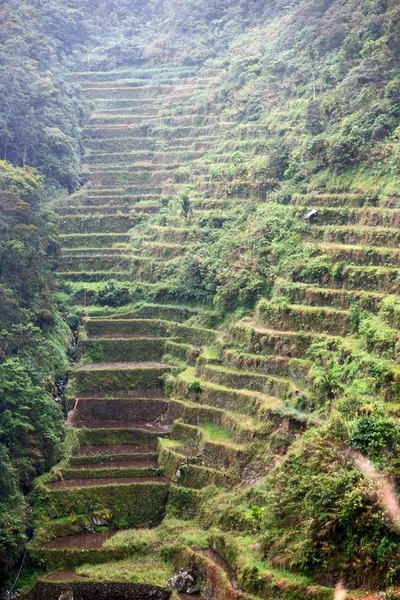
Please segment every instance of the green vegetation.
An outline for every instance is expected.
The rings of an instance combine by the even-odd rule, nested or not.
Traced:
[[[36,529],[36,538],[28,547],[28,569],[34,574],[76,568],[77,583],[141,583],[163,587],[182,565],[195,570],[201,590],[218,598],[330,599],[339,579],[359,597],[379,588],[389,597],[400,584],[398,510],[400,440],[399,291],[399,126],[399,10],[395,2],[375,0],[268,2],[257,0],[86,1],[42,2],[9,0],[0,11],[0,243],[0,579],[9,580],[29,531]],[[60,407],[51,396],[54,381],[71,375],[63,401],[69,410],[66,440]],[[38,580],[38,598],[50,582]]]

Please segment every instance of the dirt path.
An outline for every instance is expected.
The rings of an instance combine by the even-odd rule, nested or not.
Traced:
[[[225,572],[231,584],[234,589],[238,589],[239,587],[237,578],[236,574],[234,570],[228,562],[215,550],[211,548],[197,550],[199,553],[205,556],[210,559],[219,567]]]

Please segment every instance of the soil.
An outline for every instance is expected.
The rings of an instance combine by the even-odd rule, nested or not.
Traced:
[[[87,550],[92,549],[99,549],[103,546],[104,542],[111,538],[118,531],[110,531],[103,533],[96,533],[78,534],[60,537],[41,545],[41,548],[58,549],[62,549],[66,548],[71,549],[83,549]]]
[[[140,468],[151,467],[158,468],[158,463],[156,460],[120,459],[114,459],[110,459],[99,463],[81,463],[77,465],[71,465],[70,469],[71,468],[81,470],[89,469],[94,470],[94,469],[115,468]]]
[[[101,421],[91,420],[86,422],[82,420],[79,424],[78,428],[99,429],[131,429],[142,430],[157,433],[165,433],[169,432],[171,428],[171,424],[162,424],[155,422],[135,422],[113,421]],[[70,419],[66,424],[73,426]]]
[[[76,398],[77,400],[100,399],[151,399],[167,399],[166,395],[164,394],[162,390],[152,389],[136,389],[134,390],[125,390],[110,392],[91,392],[88,394],[81,394]]]
[[[48,581],[62,582],[69,581],[87,581],[87,578],[84,577],[77,574],[75,570],[62,570],[64,571],[59,571],[53,574],[46,577],[45,580]]]
[[[113,485],[118,485],[141,484],[150,482],[153,483],[169,483],[169,479],[159,476],[161,477],[129,477],[131,478],[124,477],[119,478],[117,477],[92,479],[76,479],[68,480],[46,484],[46,487],[51,490],[61,490],[77,488],[92,487],[97,487]]]
[[[93,363],[87,364],[83,366],[78,369],[80,371],[85,370],[112,370],[146,368],[166,368],[170,369],[172,367],[167,364],[159,362],[150,362],[145,361],[141,362],[115,362]]]
[[[166,338],[162,336],[157,337],[149,334],[123,334],[119,335],[115,334],[95,334],[88,337],[89,340],[93,339],[95,340],[100,339],[123,340],[128,339],[126,340],[133,339],[148,339],[159,340],[165,341]]]
[[[134,445],[127,444],[125,445],[101,445],[95,446],[91,445],[85,446],[81,448],[76,452],[75,456],[91,456],[110,455],[133,454],[142,454],[155,453],[154,448],[146,447],[141,447]]]

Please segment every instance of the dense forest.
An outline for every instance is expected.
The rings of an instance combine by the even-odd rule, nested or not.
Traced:
[[[5,0],[0,8],[0,593],[11,587],[26,544],[36,531],[39,544],[73,533],[152,525],[157,517],[138,521],[107,506],[108,499],[82,500],[81,513],[56,507],[44,487],[77,477],[74,452],[82,441],[64,423],[74,395],[107,392],[107,381],[79,373],[89,364],[150,362],[129,345],[130,329],[113,340],[122,319],[146,319],[144,338],[171,338],[162,351],[151,349],[153,366],[169,400],[190,404],[170,425],[171,439],[158,441],[160,472],[173,482],[159,538],[125,533],[108,549],[118,557],[156,555],[154,582],[166,584],[164,560],[188,547],[212,544],[235,569],[245,598],[330,598],[339,578],[348,588],[386,589],[386,598],[394,598],[400,582],[398,516],[400,429],[398,424],[400,299],[398,265],[400,174],[400,5],[394,0]],[[96,560],[81,572],[102,582],[122,575],[118,568],[95,571]],[[27,580],[45,569],[46,556],[31,551]],[[196,430],[203,462],[191,462],[186,451]],[[58,562],[50,557],[50,570],[84,564]],[[60,398],[54,386],[69,381],[66,397]],[[187,467],[189,483],[180,485],[176,475]],[[110,396],[123,387],[114,372]],[[206,598],[232,597],[221,587]],[[187,417],[197,403],[205,407],[200,416]],[[396,514],[391,513],[382,490],[392,496]],[[104,444],[118,444],[112,427]],[[132,467],[117,476],[132,478]],[[196,555],[191,560],[205,577]]]

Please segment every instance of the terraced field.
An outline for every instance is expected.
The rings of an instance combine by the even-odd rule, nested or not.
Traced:
[[[382,352],[382,341],[366,335],[354,341],[354,301],[374,312],[379,327],[386,330],[385,349],[389,374],[383,385],[388,402],[398,391],[397,338],[393,323],[382,308],[388,297],[398,299],[398,209],[359,194],[316,194],[294,196],[288,210],[300,220],[312,208],[317,210],[309,222],[306,242],[326,266],[314,271],[298,269],[291,277],[277,277],[272,300],[261,300],[253,317],[221,330],[211,309],[172,305],[168,301],[112,310],[94,305],[98,282],[135,282],[147,288],[171,279],[190,242],[200,235],[198,220],[222,208],[229,210],[229,200],[207,195],[207,161],[201,159],[231,124],[220,120],[214,113],[196,114],[197,100],[206,89],[208,98],[220,73],[215,69],[164,69],[74,74],[71,79],[82,86],[94,107],[86,128],[85,186],[76,194],[55,204],[63,229],[60,276],[85,314],[78,343],[82,354],[69,389],[68,455],[40,485],[40,526],[30,550],[30,558],[46,570],[35,590],[56,599],[67,587],[78,591],[83,583],[151,585],[156,597],[169,597],[165,583],[181,565],[191,565],[198,573],[203,598],[332,598],[332,590],[262,562],[257,535],[244,534],[245,526],[232,515],[219,523],[219,531],[210,531],[205,545],[187,542],[205,488],[210,485],[213,497],[258,483],[297,435],[319,421],[312,413],[317,401],[310,390],[310,362],[304,355],[315,340],[329,341],[335,346],[345,345],[349,352],[362,350],[367,369],[376,361],[375,351]],[[191,226],[172,226],[148,221],[152,214],[162,214],[169,200],[189,187],[194,195]],[[204,531],[198,522],[194,533],[204,540]],[[264,456],[268,445],[270,463]],[[169,558],[175,553],[175,567]],[[151,565],[142,561],[151,556]]]

